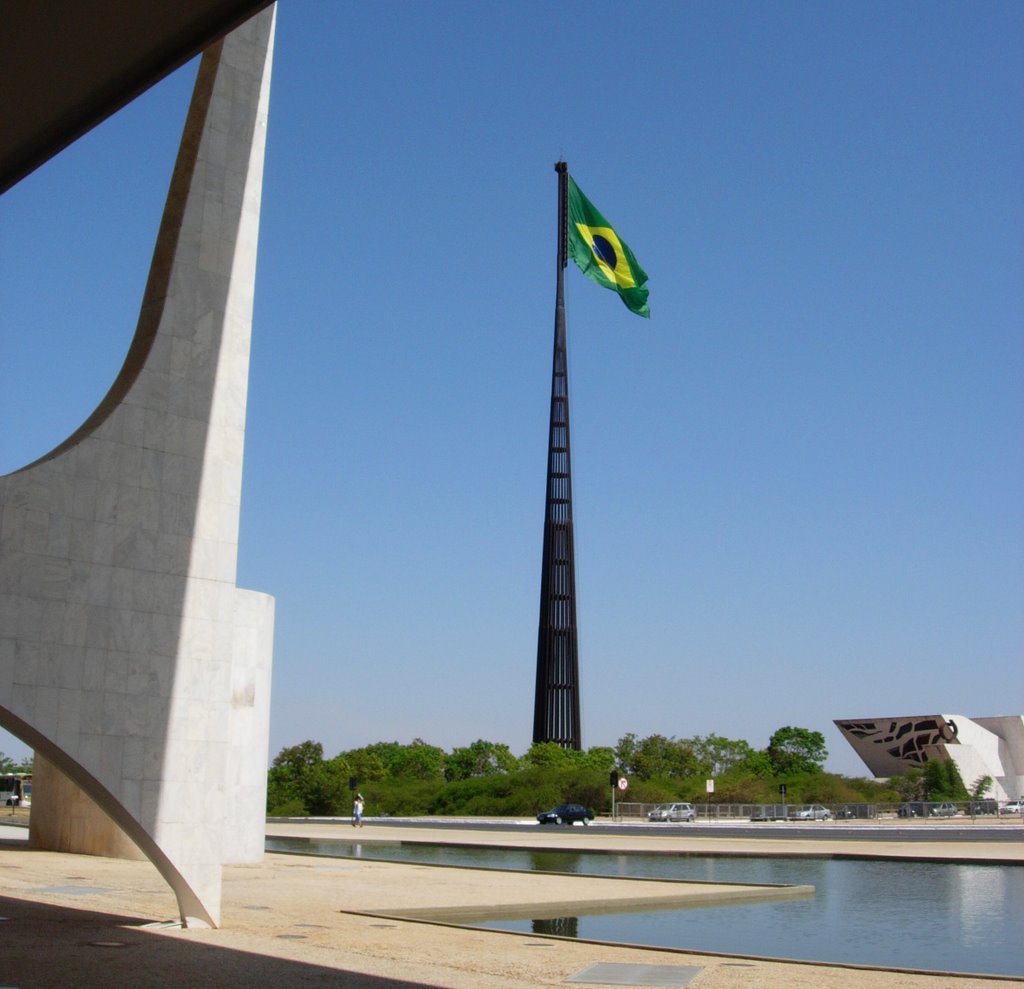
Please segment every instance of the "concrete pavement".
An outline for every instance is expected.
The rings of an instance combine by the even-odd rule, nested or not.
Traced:
[[[470,930],[407,917],[452,918],[487,905],[525,906],[533,917],[538,905],[547,905],[556,916],[566,903],[605,903],[617,910],[654,898],[666,903],[693,895],[687,884],[491,872],[355,860],[269,854],[260,866],[227,866],[224,877],[224,916],[221,930],[180,930],[173,896],[150,863],[34,851],[0,826],[0,929],[4,933],[0,985],[7,987],[167,987],[337,986],[355,989],[411,989],[418,986],[483,989],[521,989],[560,986],[599,963],[659,966],[663,973],[673,968],[700,989],[780,986],[795,989],[969,989],[1020,984],[1019,980],[927,975],[851,967],[826,966],[598,944],[545,937]],[[695,850],[739,851],[741,839],[704,839],[693,835],[623,836],[534,828],[517,839],[554,848],[601,845],[625,850],[651,850],[666,842],[696,843]],[[441,840],[465,843],[495,838],[470,829],[404,830],[370,824],[357,832],[363,840]],[[320,823],[267,826],[271,833],[325,834],[352,839],[351,826]],[[964,844],[935,842],[929,851],[958,858]],[[998,856],[1024,855],[1024,848],[998,841]],[[758,854],[771,854],[773,839],[753,837]],[[703,895],[733,895],[730,887],[715,887]],[[987,855],[983,842],[972,853]],[[881,854],[893,851],[881,841]]]

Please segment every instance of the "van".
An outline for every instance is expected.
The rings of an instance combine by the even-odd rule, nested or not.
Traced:
[[[23,773],[12,774],[0,775],[0,805],[11,807],[24,806],[31,807],[32,775]]]

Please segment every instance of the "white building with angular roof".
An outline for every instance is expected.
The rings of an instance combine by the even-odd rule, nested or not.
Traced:
[[[908,770],[935,759],[952,759],[969,789],[979,777],[990,776],[994,784],[987,795],[1002,801],[1024,797],[1024,715],[970,718],[955,714],[926,715],[834,720],[835,724],[874,776],[886,778],[905,774]]]

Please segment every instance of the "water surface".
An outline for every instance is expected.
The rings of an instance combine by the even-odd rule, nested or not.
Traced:
[[[538,934],[547,933],[598,940],[707,951],[893,967],[1024,976],[1024,940],[1020,924],[1024,913],[1024,866],[810,858],[700,856],[633,853],[568,852],[439,845],[269,838],[266,850],[432,864],[613,876],[722,882],[814,885],[817,895],[804,899],[637,913],[584,915],[547,920],[485,919],[474,926]]]

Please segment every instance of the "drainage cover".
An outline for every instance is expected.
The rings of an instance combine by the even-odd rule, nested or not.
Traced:
[[[645,987],[666,987],[670,989],[687,986],[703,968],[692,966],[629,964],[627,963],[597,963],[578,973],[564,980],[568,983],[593,983],[607,985]]]

